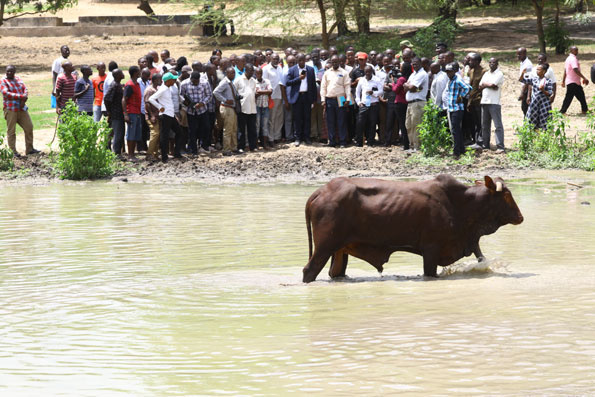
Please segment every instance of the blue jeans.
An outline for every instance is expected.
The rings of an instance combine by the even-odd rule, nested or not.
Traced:
[[[115,154],[121,154],[124,143],[125,124],[125,120],[111,120],[111,127],[113,131],[114,137],[113,135],[113,140],[112,147]]]
[[[99,122],[101,119],[102,115],[101,106],[93,105],[93,117],[95,122]]]
[[[127,123],[127,132],[126,141],[142,141],[142,121],[141,114],[129,113],[129,118],[130,122]]]
[[[338,131],[340,145],[346,145],[347,137],[346,122],[347,110],[346,106],[340,107],[338,106],[338,102],[336,98],[326,98],[326,118],[329,140],[329,145],[335,145],[336,141],[336,134]]]
[[[453,152],[456,157],[465,153],[465,149],[463,137],[462,132],[462,123],[465,110],[459,110],[457,111],[449,112],[448,114],[450,119],[451,133],[453,136],[454,144],[454,148]]]
[[[267,107],[257,107],[256,125],[257,135],[260,137],[266,137],[271,143],[274,139],[273,136],[270,132],[269,125],[269,121],[270,109]]]

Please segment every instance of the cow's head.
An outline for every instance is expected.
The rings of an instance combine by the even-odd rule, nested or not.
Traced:
[[[523,222],[524,219],[509,189],[504,184],[504,182],[501,178],[497,177],[493,179],[489,176],[485,176],[483,181],[476,181],[476,185],[484,185],[486,190],[484,194],[488,196],[489,207],[488,211],[503,225],[510,223],[510,224],[517,225]]]

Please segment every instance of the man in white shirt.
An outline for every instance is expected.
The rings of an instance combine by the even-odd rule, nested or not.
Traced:
[[[274,107],[270,109],[269,128],[270,133],[274,138],[275,141],[280,141],[282,136],[283,118],[284,114],[283,103],[283,98],[280,85],[283,74],[283,67],[279,64],[280,60],[279,54],[273,53],[271,57],[271,62],[263,68],[263,78],[270,81],[273,91],[271,98],[274,103]]]
[[[374,68],[371,64],[364,67],[364,78],[360,78],[356,87],[355,96],[355,101],[358,107],[357,121],[356,126],[356,145],[362,147],[363,145],[363,133],[366,132],[366,142],[368,146],[376,146],[375,135],[375,131],[379,113],[379,98],[383,93],[383,83],[378,79],[374,77]]]
[[[52,93],[55,97],[55,89],[57,77],[64,72],[62,65],[65,61],[67,61],[70,54],[69,46],[64,45],[60,48],[61,56],[54,60],[52,64],[52,72],[53,78]],[[78,79],[78,74],[75,69],[72,73],[74,74],[75,80]]]
[[[428,90],[428,75],[422,67],[420,57],[415,57],[412,61],[412,66],[415,72],[409,76],[408,82],[403,85],[406,92],[406,99],[408,103],[406,118],[406,125],[407,133],[410,144],[410,150],[413,152],[417,151],[420,147],[418,127],[422,120],[424,107],[425,107]]]
[[[443,94],[446,87],[448,83],[449,79],[446,73],[442,71],[439,62],[435,62],[431,64],[430,69],[433,75],[433,78],[431,86],[430,93],[432,99],[437,107],[444,111],[447,109],[446,104],[443,103]]]
[[[482,91],[481,103],[482,119],[482,127],[483,147],[490,150],[491,124],[493,120],[495,128],[495,135],[496,139],[497,153],[504,153],[504,133],[501,112],[501,92],[504,78],[503,74],[498,67],[499,65],[498,59],[492,57],[489,61],[489,70],[483,75],[478,88]]]
[[[246,135],[247,133],[249,147],[250,151],[255,151],[257,147],[256,122],[256,116],[257,112],[256,105],[256,90],[257,80],[253,78],[254,72],[254,66],[248,62],[244,67],[244,73],[235,79],[234,84],[240,97],[241,107],[241,111],[238,115],[238,131],[239,135],[238,142],[238,152],[244,153],[246,142]]]
[[[347,105],[351,100],[351,90],[350,88],[351,80],[346,70],[340,67],[339,56],[333,55],[330,60],[331,68],[324,73],[321,82],[321,88],[320,93],[322,105],[326,112],[326,119],[328,130],[328,137],[329,139],[328,146],[335,147],[337,137],[336,132],[338,132],[338,138],[341,149],[345,147],[347,142],[346,115],[347,109]]]
[[[520,62],[520,72],[521,74],[524,70],[527,75],[533,70],[533,64],[527,56],[527,52],[526,48],[522,47],[517,50],[517,58]],[[527,102],[528,93],[529,87],[525,84],[521,83],[522,87],[518,100],[521,101],[521,108],[525,116],[529,106]]]
[[[169,137],[172,129],[180,135],[179,127],[175,118],[176,112],[172,98],[172,91],[169,89],[176,84],[177,77],[171,73],[166,73],[163,77],[163,84],[158,89],[156,93],[149,98],[149,103],[159,110],[159,116],[161,128],[160,135],[160,147],[163,164],[168,161],[169,143]],[[181,157],[179,151],[179,147],[177,147],[176,157]]]

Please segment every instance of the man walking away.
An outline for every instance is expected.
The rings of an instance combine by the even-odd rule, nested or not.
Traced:
[[[581,84],[581,77],[583,85],[587,86],[589,83],[588,79],[581,73],[579,60],[578,59],[578,49],[575,45],[569,48],[569,54],[565,62],[565,68],[562,83],[562,87],[566,87],[566,94],[560,112],[565,115],[574,97],[578,99],[581,105],[581,110],[584,115],[588,112],[588,108],[583,88]]]
[[[482,92],[481,102],[482,122],[483,148],[490,150],[491,124],[493,120],[495,128],[496,145],[497,149],[496,153],[504,153],[504,133],[501,112],[501,93],[504,77],[502,72],[500,71],[498,59],[492,57],[489,61],[489,70],[483,76],[478,87]]]
[[[24,130],[26,149],[25,154],[34,154],[40,152],[33,148],[33,126],[26,103],[28,99],[28,91],[25,85],[20,78],[15,75],[17,69],[12,65],[6,66],[6,77],[0,81],[0,90],[3,96],[3,111],[7,126],[7,142],[9,147],[12,151],[14,157],[21,157],[16,148],[16,125],[18,124]]]

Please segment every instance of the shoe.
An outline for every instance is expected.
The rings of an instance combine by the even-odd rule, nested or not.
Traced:
[[[346,148],[347,146],[345,144],[341,144],[340,147],[342,149]]]
[[[198,152],[198,154],[203,155],[203,154],[205,155],[210,153],[209,151],[201,147]]]
[[[221,154],[224,156],[231,156],[232,154],[232,152],[230,151],[225,151]]]
[[[238,154],[243,154],[244,152],[244,150],[243,149],[239,149],[235,152]]]
[[[13,151],[13,157],[16,158],[20,158],[22,157],[21,154],[15,151]]]
[[[476,143],[468,147],[472,148],[470,149],[479,150],[483,150],[483,146]]]
[[[36,149],[32,148],[34,149],[32,149],[28,152],[26,153],[27,155],[36,154],[40,153],[40,151]]]
[[[312,141],[310,140],[306,140],[305,143],[307,145],[311,145],[312,143]]]
[[[294,146],[299,147],[300,146],[300,142],[301,141],[297,140],[294,142]]]
[[[220,151],[218,150],[222,150],[222,145],[220,143],[216,143],[215,146],[215,150]]]
[[[176,158],[180,159],[178,158],[183,158],[182,154],[176,154],[172,157]]]
[[[496,150],[495,153],[498,154],[503,154],[505,153],[505,149],[500,148]]]

